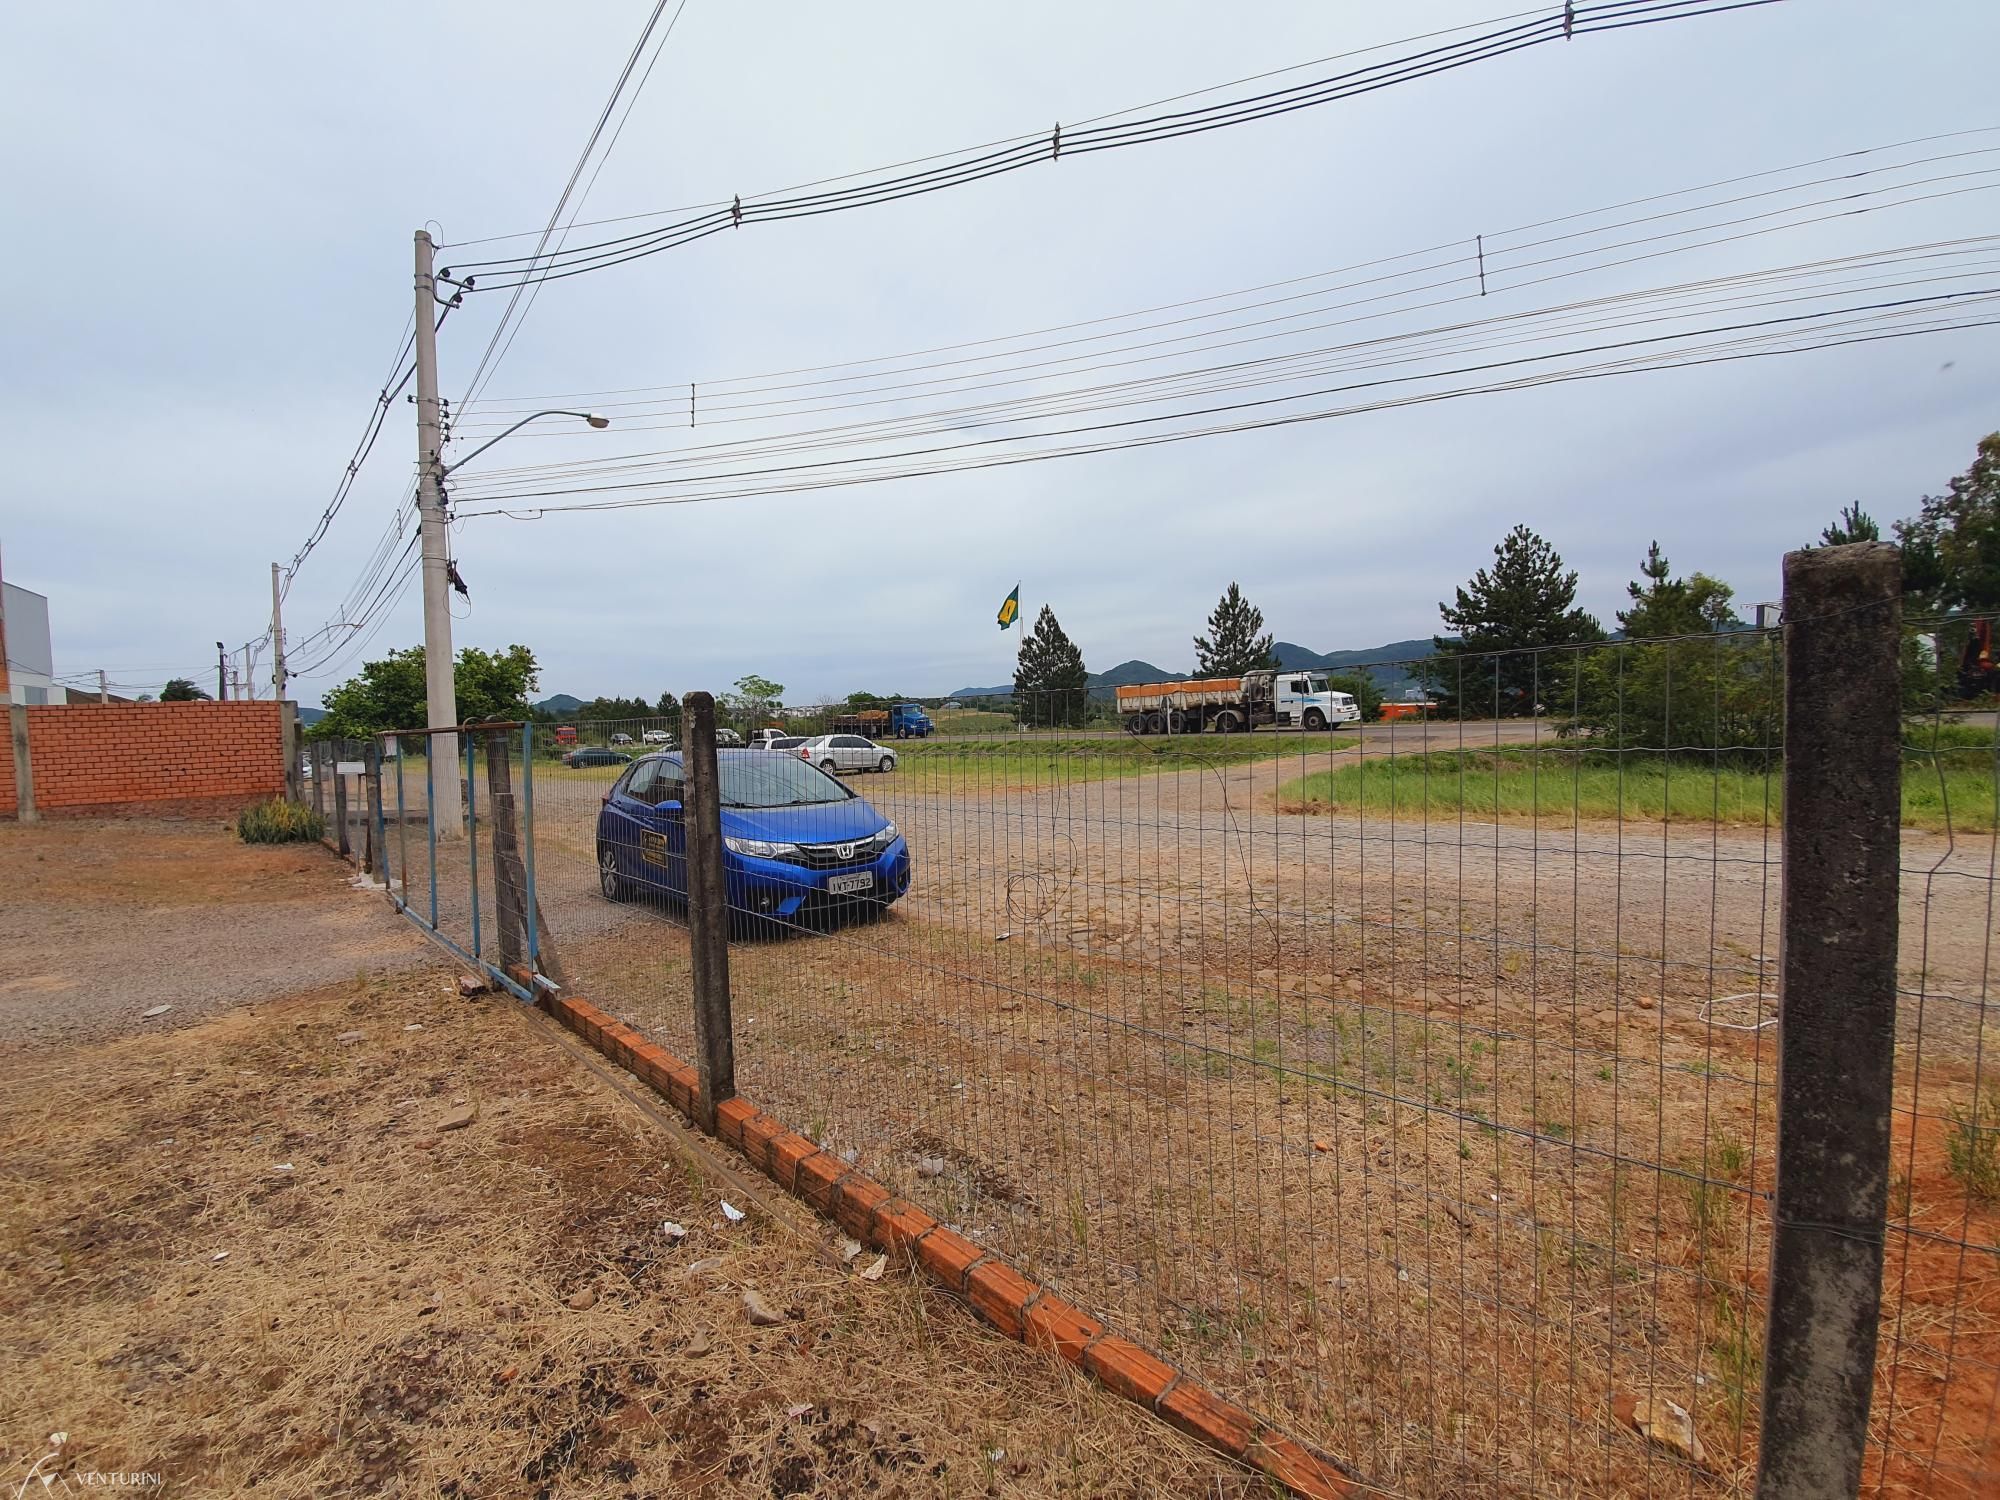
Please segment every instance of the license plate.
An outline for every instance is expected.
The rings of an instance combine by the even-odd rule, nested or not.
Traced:
[[[872,891],[875,879],[871,873],[856,873],[831,876],[827,883],[827,889],[832,894],[838,895]]]

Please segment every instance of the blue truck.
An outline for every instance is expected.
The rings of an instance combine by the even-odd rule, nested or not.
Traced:
[[[856,711],[834,718],[828,732],[862,735],[875,740],[892,739],[927,738],[935,726],[922,707],[914,703],[901,703],[886,709],[870,709]]]

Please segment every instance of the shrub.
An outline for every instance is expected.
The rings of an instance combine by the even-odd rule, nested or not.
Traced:
[[[280,798],[275,798],[244,809],[239,815],[236,831],[245,843],[277,843],[320,840],[325,834],[325,819],[307,805]]]
[[[1953,1105],[1950,1109],[1951,1122],[1944,1139],[1949,1174],[1975,1199],[1986,1203],[2000,1198],[2000,1086],[1989,1090],[1984,1101],[1975,1091],[1969,1112]]]

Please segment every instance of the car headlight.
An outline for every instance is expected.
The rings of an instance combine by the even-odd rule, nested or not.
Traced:
[[[792,842],[776,842],[725,837],[723,841],[728,851],[744,856],[762,858],[778,858],[797,853],[798,845]]]
[[[881,847],[885,848],[894,842],[898,835],[897,826],[891,821],[876,835],[875,842]]]

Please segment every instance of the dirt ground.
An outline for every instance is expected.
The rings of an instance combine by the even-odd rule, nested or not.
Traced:
[[[344,976],[319,980],[315,956],[294,954],[308,980],[289,990],[210,943],[207,994],[178,978],[212,1016],[171,1030],[140,1021],[116,1039],[0,1048],[0,1179],[5,1181],[0,1288],[0,1478],[156,1475],[165,1493],[313,1495],[1251,1495],[1250,1479],[1046,1359],[983,1330],[965,1309],[897,1266],[871,1283],[840,1262],[831,1233],[781,1201],[758,1204],[720,1158],[689,1165],[664,1129],[546,1024],[505,998],[459,999],[450,972],[403,951],[404,932],[376,895],[350,918],[338,865],[314,850],[244,850],[212,828],[51,826],[8,844],[36,853],[35,901],[81,923],[111,892],[194,949],[219,903],[246,929],[311,936],[314,905],[340,912]],[[84,956],[37,953],[44,1008],[81,1007],[93,1037],[115,1028],[146,959],[104,940]],[[780,1321],[753,1327],[745,1292],[759,1293]],[[99,985],[120,994],[116,1006],[90,1006]]]
[[[732,949],[739,1082],[751,1096],[1150,1345],[1401,1493],[1747,1494],[1754,1479],[1776,1099],[1774,998],[1781,868],[1776,828],[1318,818],[1282,812],[1277,791],[1327,752],[1273,762],[1085,783],[1030,752],[1010,779],[898,773],[850,782],[910,838],[918,884],[884,920]],[[1992,1076],[1993,840],[1906,836],[1896,1170],[1872,1472],[1886,1494],[1977,1496],[2000,1484],[2000,1209],[1972,1201],[1946,1168],[1950,1120]],[[537,856],[544,907],[585,992],[689,1055],[686,937],[671,908],[607,903],[596,891],[591,839],[598,787],[552,786],[537,793]],[[1636,1437],[1618,1399],[1652,1395],[1690,1411],[1702,1456]]]
[[[314,847],[293,845],[245,847],[220,822],[134,819],[0,823],[0,868],[6,871],[5,899],[0,901],[0,948],[10,960],[0,979],[0,1050],[17,1043],[67,1043],[109,1037],[135,1025],[171,1031],[231,1007],[298,992],[370,971],[432,963],[436,949],[403,924],[383,921],[381,895],[354,890],[349,870]],[[173,1007],[165,1016],[141,1023],[142,1012],[162,1004]]]

